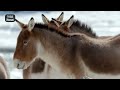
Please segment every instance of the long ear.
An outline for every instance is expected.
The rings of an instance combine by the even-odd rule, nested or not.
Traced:
[[[64,13],[63,11],[58,18],[57,19],[57,20],[62,22],[63,21]]]
[[[33,17],[31,17],[30,21],[28,23],[28,30],[31,32],[35,25],[35,22]]]
[[[74,19],[74,18],[73,14],[68,21],[67,20],[66,24],[69,29],[73,23]]]
[[[26,25],[16,19],[15,20],[21,28],[22,28]]]
[[[56,19],[52,18],[52,20],[57,27],[60,27],[60,25]]]
[[[42,14],[42,19],[44,23],[45,24],[49,24],[50,21],[46,18],[44,14]]]

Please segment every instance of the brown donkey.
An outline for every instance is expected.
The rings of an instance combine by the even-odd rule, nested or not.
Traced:
[[[34,19],[32,17],[26,28],[22,27],[21,26],[22,30],[20,33],[18,37],[16,49],[14,55],[14,60],[15,64],[18,69],[26,69],[32,63],[36,60],[35,59],[40,57],[44,62],[48,63],[51,67],[60,72],[68,76],[68,78],[82,78],[86,73],[88,76],[88,72],[91,71],[95,73],[102,74],[115,75],[119,75],[120,73],[120,42],[120,37],[119,35],[107,40],[97,39],[87,36],[84,34],[74,35],[76,34],[68,34],[68,35],[61,32],[56,32],[60,30],[54,30],[57,28],[48,28],[48,26],[47,25],[39,24],[34,23]]]
[[[25,29],[26,28],[25,25],[21,24],[21,26]]]
[[[0,59],[0,79],[10,79],[10,77],[7,65],[5,61],[1,56]]]

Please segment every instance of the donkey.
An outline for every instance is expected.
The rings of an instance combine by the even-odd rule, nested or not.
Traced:
[[[119,56],[120,50],[120,45],[119,41],[120,35],[119,35],[107,40],[97,39],[90,37],[84,34],[72,34],[68,35],[61,32],[56,32],[61,30],[54,30],[57,28],[48,28],[48,26],[43,24],[38,23],[40,24],[35,23],[33,18],[31,18],[26,28],[20,27],[23,29],[22,30],[19,35],[17,41],[16,49],[14,55],[14,60],[15,64],[18,69],[26,69],[30,64],[34,62],[36,58],[40,57],[41,58],[53,68],[58,71],[66,75],[70,78],[80,78],[84,76],[84,75],[88,75],[88,72],[91,71],[95,73],[101,74],[112,75],[119,75],[120,73],[120,54]]]
[[[7,65],[5,61],[1,56],[0,58],[0,79],[10,79],[9,71],[8,70]]]
[[[80,25],[82,26],[80,27],[84,30],[86,30],[86,29],[85,25],[81,24],[78,23],[80,22],[77,23],[73,22],[76,23],[72,25]],[[24,72],[31,71],[33,70],[29,70],[31,68],[28,68],[28,70],[25,70],[23,72],[23,78],[26,73]],[[71,19],[67,20],[71,22],[72,20]],[[38,63],[37,62],[38,66],[38,68],[40,64]],[[62,15],[63,18],[63,14],[60,15],[61,16]],[[68,24],[70,27],[69,23]],[[43,66],[42,64],[41,66]],[[42,73],[44,73],[43,71]],[[45,19],[44,20],[45,22]],[[46,19],[46,21],[47,21],[47,20]],[[24,26],[24,25],[23,24],[23,26]],[[89,29],[88,30],[89,32]],[[94,37],[94,34],[93,35]],[[34,64],[33,63],[33,65],[34,65]],[[36,64],[35,63],[35,65],[36,65]],[[31,66],[32,68],[32,65]],[[30,74],[30,73],[29,72],[29,74]],[[47,74],[48,74],[48,73],[47,72]]]

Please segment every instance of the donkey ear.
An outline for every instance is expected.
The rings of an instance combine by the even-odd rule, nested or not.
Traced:
[[[22,28],[26,25],[16,19],[15,20],[21,28]]]
[[[28,30],[31,31],[32,31],[33,27],[34,29],[35,23],[33,16],[28,23]]]
[[[52,20],[57,27],[60,27],[60,25],[56,19],[52,18]]]
[[[57,19],[57,20],[62,22],[63,21],[64,13],[63,11],[58,18]]]
[[[73,14],[68,21],[67,20],[66,24],[69,29],[73,23],[74,19],[74,18]]]
[[[44,23],[45,24],[49,24],[50,21],[46,18],[44,14],[42,14],[42,19]]]

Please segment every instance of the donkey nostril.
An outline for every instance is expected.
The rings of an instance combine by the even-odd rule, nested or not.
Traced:
[[[19,66],[19,64],[17,64],[17,69]]]

